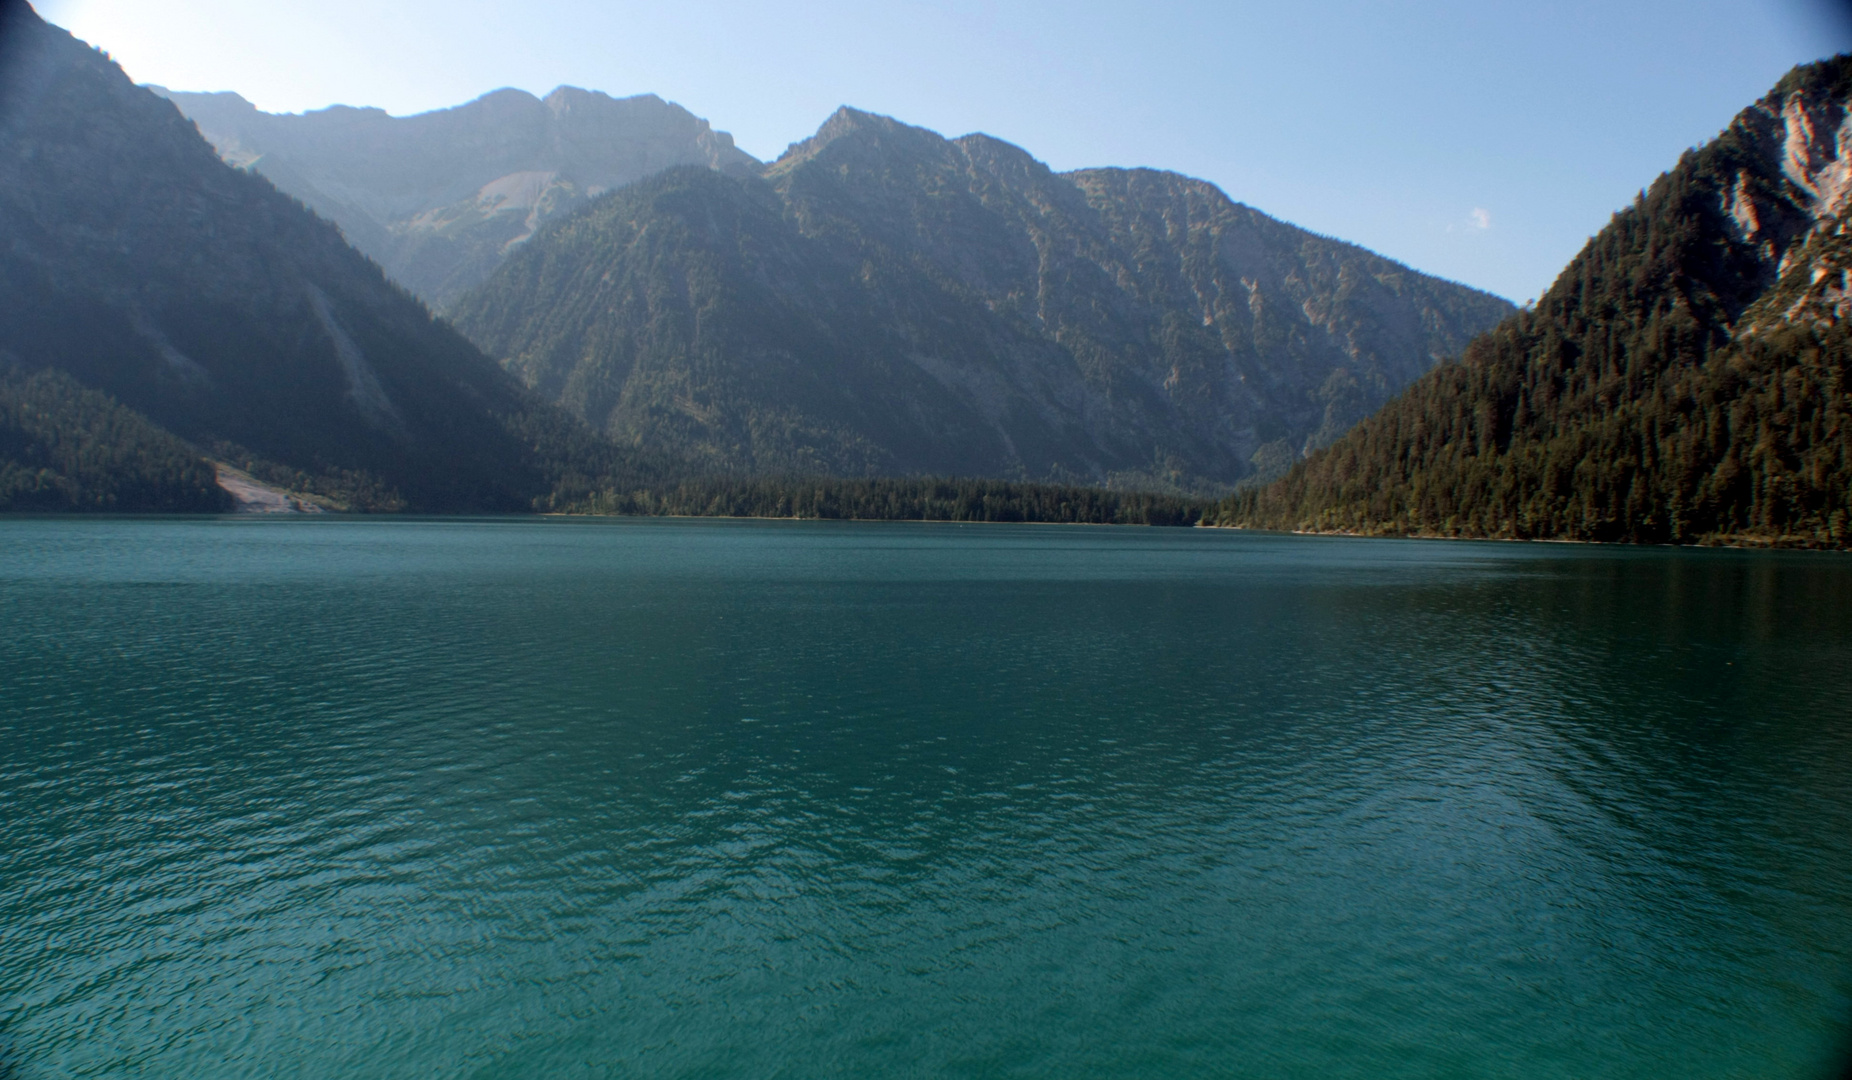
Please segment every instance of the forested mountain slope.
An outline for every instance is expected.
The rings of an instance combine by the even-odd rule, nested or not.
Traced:
[[[237,457],[242,466],[282,469],[357,507],[437,510],[527,510],[560,479],[561,456],[535,447],[572,437],[501,370],[344,242],[338,230],[256,175],[226,166],[173,105],[132,83],[108,58],[38,18],[22,3],[0,8],[0,357],[24,373],[53,367],[204,451]]]
[[[1274,471],[1339,434],[1411,380],[1513,310],[1504,300],[1420,274],[1360,248],[1302,231],[1233,202],[1211,185],[1172,174],[1125,169],[1056,174],[1018,148],[980,134],[954,139],[846,108],[756,178],[681,168],[621,190],[541,231],[452,311],[460,328],[540,392],[625,443],[667,447],[716,469],[857,476],[943,474],[1208,490]]]
[[[219,512],[231,509],[232,498],[216,484],[215,469],[190,445],[100,393],[86,389],[65,373],[51,369],[28,373],[10,365],[0,365],[0,511]]]
[[[673,166],[690,164],[737,172],[757,172],[760,163],[685,109],[651,95],[617,99],[564,85],[541,99],[520,90],[497,90],[465,105],[399,118],[378,109],[337,106],[302,114],[264,113],[235,93],[185,93],[156,88],[192,119],[228,162],[260,173],[341,227],[350,242],[380,263],[391,277],[439,308],[480,282],[541,223],[610,190]]]
[[[1461,362],[1436,369],[1346,436],[1270,487],[1232,497],[1219,514],[1223,523],[1257,527],[1373,533],[1657,542],[1731,541],[1843,546],[1852,541],[1852,345],[1844,321],[1852,286],[1847,215],[1852,185],[1852,56],[1797,68],[1708,145],[1688,153],[1586,246],[1538,303],[1470,344]]]

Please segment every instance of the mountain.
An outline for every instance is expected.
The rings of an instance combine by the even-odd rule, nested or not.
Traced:
[[[617,191],[537,232],[486,283],[452,305],[457,326],[539,392],[624,443],[668,447],[718,470],[862,475],[942,474],[1204,490],[1282,471],[1304,451],[1332,440],[1410,381],[1514,310],[1497,297],[1423,275],[1358,247],[1309,233],[1232,201],[1210,184],[1166,172],[1103,169],[1057,174],[1019,148],[980,134],[954,139],[847,107],[757,176],[680,168]]]
[[[151,87],[177,104],[229,163],[258,172],[341,227],[350,242],[380,263],[391,277],[439,308],[486,278],[504,256],[545,221],[615,188],[676,165],[695,165],[741,173],[757,172],[760,163],[685,109],[650,95],[618,99],[563,85],[541,99],[520,90],[500,89],[462,106],[398,118],[379,109],[338,106],[301,114],[264,113],[235,93],[186,93]]]
[[[1225,524],[1320,531],[1652,542],[1731,542],[1845,546],[1852,536],[1852,345],[1844,320],[1852,299],[1852,56],[1795,69],[1712,142],[1687,154],[1586,245],[1537,304],[1470,344],[1461,363],[1435,370],[1334,445],[1314,455],[1276,485],[1230,499],[1218,516]]]
[[[78,506],[101,507],[98,460],[158,461],[171,474],[178,439],[263,476],[280,476],[358,508],[438,510],[528,510],[560,480],[575,425],[533,401],[519,385],[345,242],[338,231],[258,175],[228,167],[172,104],[135,85],[106,57],[16,3],[0,5],[0,367],[9,371],[4,406],[38,418],[0,433],[0,450],[15,475],[39,475]],[[50,368],[76,385],[34,377]],[[181,489],[198,475],[179,469]],[[201,508],[182,498],[168,509]],[[65,402],[48,411],[30,402]]]

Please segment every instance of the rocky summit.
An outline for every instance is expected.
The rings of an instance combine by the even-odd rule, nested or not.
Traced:
[[[1279,474],[1307,450],[1324,445],[1514,308],[1501,298],[1419,273],[1354,245],[1309,233],[1233,201],[1211,184],[1164,171],[1107,169],[1057,173],[1014,145],[980,134],[955,139],[847,107],[758,175],[685,168],[627,187],[536,233],[486,282],[451,308],[459,327],[541,393],[625,443],[671,447],[714,469],[859,475],[934,473],[1201,490]]]
[[[617,98],[562,85],[542,99],[520,90],[501,89],[458,107],[398,118],[376,108],[338,106],[300,114],[264,113],[236,93],[185,93],[150,87],[174,102],[230,164],[256,171],[341,227],[350,242],[380,263],[393,278],[439,309],[485,278],[509,252],[544,222],[610,190],[670,167],[690,164],[737,172],[755,172],[760,163],[688,111],[653,95]]]

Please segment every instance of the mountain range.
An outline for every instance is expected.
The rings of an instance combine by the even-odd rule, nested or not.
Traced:
[[[1500,298],[1421,274],[1360,248],[1301,230],[1234,202],[1211,184],[1167,172],[1109,168],[1057,174],[1018,147],[981,134],[955,139],[847,107],[757,175],[684,167],[622,189],[540,231],[449,312],[460,329],[539,392],[625,445],[668,447],[714,470],[862,475],[951,474],[1202,491],[1282,470],[1306,450],[1328,443],[1406,384],[1515,309]]]
[[[1019,148],[982,134],[951,138],[847,107],[776,161],[761,165],[676,105],[561,88],[542,100],[510,90],[419,118],[349,108],[272,118],[232,95],[158,95],[20,4],[0,19],[0,509],[222,511],[249,480],[287,489],[278,502],[355,510],[750,514],[1168,523],[1197,522],[1211,494],[1238,488],[1207,516],[1231,526],[1381,534],[1852,546],[1852,232],[1852,57],[1800,67],[1615,216],[1527,310],[1268,217],[1201,181],[1149,169],[1054,172]],[[381,265],[425,267],[421,297]]]
[[[1333,445],[1315,454],[1271,488],[1237,495],[1220,512],[1223,523],[1310,531],[1654,542],[1725,542],[1845,546],[1852,541],[1852,345],[1844,321],[1852,296],[1852,56],[1797,68],[1717,138],[1685,156],[1587,244],[1536,305],[1471,343],[1460,362],[1433,371]]]
[[[356,511],[734,514],[1185,524],[1198,520],[1201,508],[1159,496],[998,482],[778,480],[701,476],[669,455],[619,449],[564,412],[536,398],[343,238],[339,229],[254,171],[228,166],[170,102],[131,83],[116,64],[18,4],[0,5],[0,341],[0,511],[216,512],[232,508],[234,495],[270,505]]]
[[[767,167],[681,108],[650,96],[621,99],[562,86],[543,99],[504,89],[460,107],[407,117],[342,106],[299,115],[264,114],[236,95],[162,92],[194,120],[228,163],[258,172],[341,226],[347,237],[535,389],[622,445],[668,451],[707,471],[855,476],[949,474],[1207,492],[1277,475],[1514,309],[1506,302],[1266,217],[1199,180],[1151,170],[1091,170],[1057,175],[1021,149],[981,134],[954,139],[846,107]],[[720,238],[710,225],[724,218],[736,232]]]
[[[236,93],[188,93],[149,88],[173,101],[230,164],[256,171],[340,227],[350,243],[379,263],[393,279],[439,309],[486,278],[505,255],[545,221],[571,211],[603,193],[673,166],[691,164],[737,173],[753,173],[761,164],[686,110],[648,94],[623,99],[562,85],[541,99],[520,90],[501,89],[458,107],[396,118],[379,109],[337,106],[301,114],[264,113]]]

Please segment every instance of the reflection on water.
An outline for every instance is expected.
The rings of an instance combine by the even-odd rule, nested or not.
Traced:
[[[4,522],[0,544],[0,1019],[21,1076],[1072,1075],[1800,1077],[1818,1074],[1852,999],[1852,559],[1829,556],[1311,539],[1157,530],[687,522]]]

